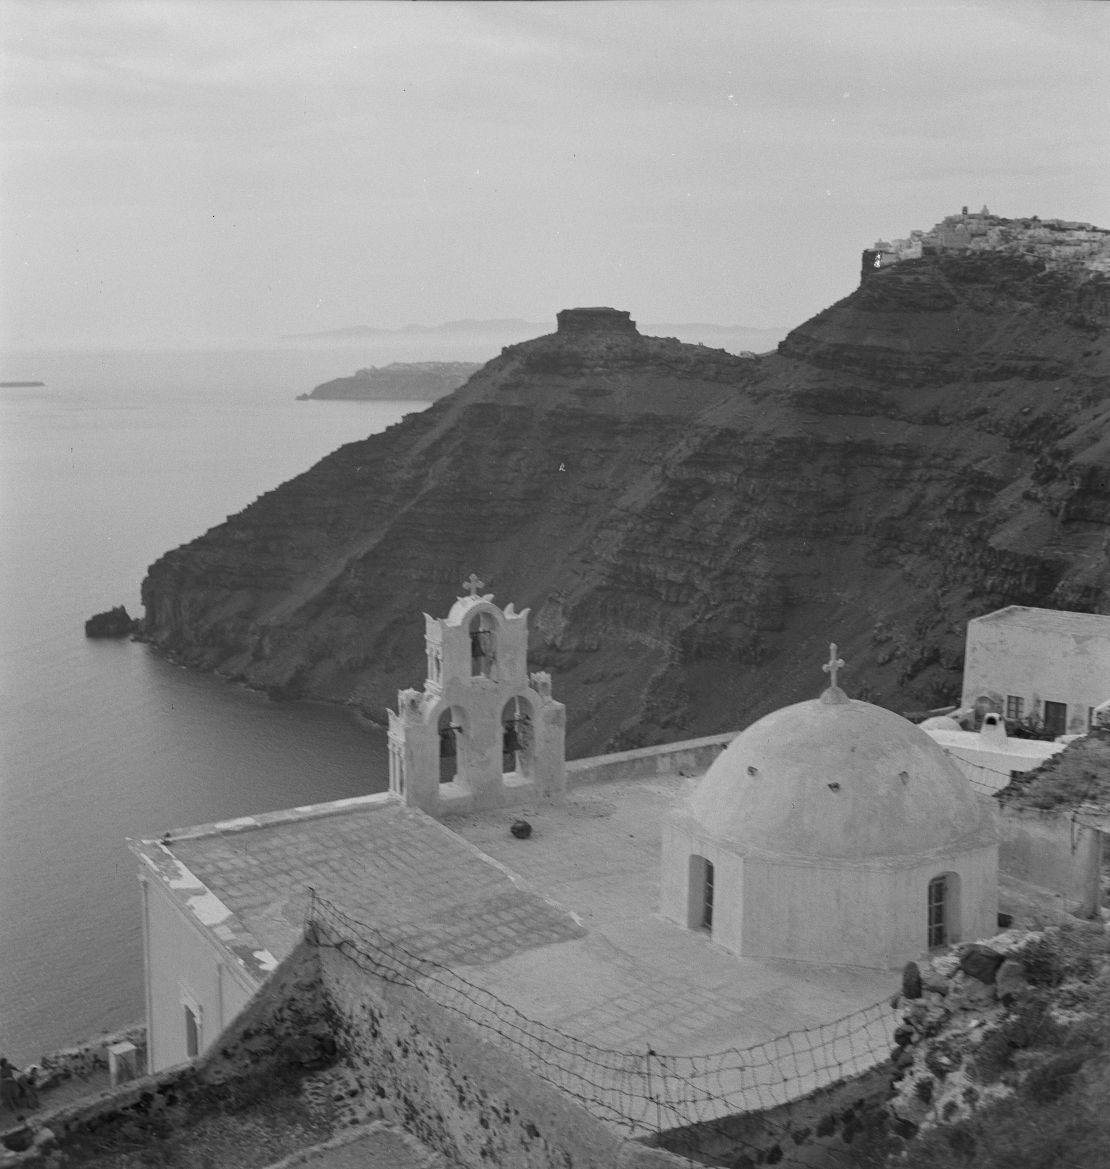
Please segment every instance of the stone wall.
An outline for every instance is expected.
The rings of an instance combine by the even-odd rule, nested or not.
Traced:
[[[999,871],[1060,894],[1063,909],[1080,917],[1090,917],[1096,913],[1100,903],[1101,833],[1064,812],[1040,810],[1009,803],[1002,806],[1000,818]]]
[[[316,950],[302,941],[205,1056],[62,1107],[30,1114],[29,1120],[37,1136],[36,1146],[20,1154],[0,1155],[0,1165],[27,1168],[47,1164],[59,1152],[86,1150],[93,1143],[107,1146],[120,1137],[136,1145],[184,1127],[194,1115],[217,1108],[226,1100],[230,1085],[246,1091],[297,1076],[310,1069],[325,1066],[336,1054],[324,1016]]]
[[[512,1055],[481,1040],[463,1021],[411,985],[387,983],[366,973],[335,949],[322,948],[320,954],[325,996],[331,1030],[366,1099],[425,1143],[470,1169],[498,1164],[519,1169],[663,1169],[691,1165],[686,1159],[627,1140],[519,1063]]]
[[[311,1068],[325,1065],[335,1057],[336,1047],[329,1030],[321,984],[317,949],[303,939],[282,962],[261,989],[220,1036],[218,1041],[198,1062],[198,1075],[204,1084],[261,1079],[296,1068]]]
[[[120,1031],[95,1037],[81,1043],[43,1055],[34,1066],[38,1068],[37,1085],[40,1090],[48,1091],[52,1087],[76,1077],[86,1079],[95,1072],[109,1069],[108,1047],[115,1043],[130,1042],[137,1050],[137,1067],[145,1067],[146,1039],[146,1027],[140,1023]]]
[[[702,775],[738,733],[734,731],[716,735],[616,753],[573,760],[566,763],[567,788],[576,788],[588,784],[621,780],[642,779],[657,775],[670,775],[674,774],[694,776]]]

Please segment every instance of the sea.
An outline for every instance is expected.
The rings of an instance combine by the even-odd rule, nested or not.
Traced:
[[[86,640],[84,620],[120,603],[140,616],[140,585],[148,566],[165,551],[187,542],[347,442],[381,431],[423,403],[298,401],[296,395],[362,366],[421,360],[486,360],[496,353],[416,339],[402,347],[385,343],[333,350],[318,346],[157,351],[26,350],[0,353],[0,381],[42,381],[43,387],[0,387],[0,1053],[19,1065],[66,1045],[143,1020],[142,955],[137,863],[126,842],[188,825],[384,790],[388,783],[385,734],[337,706],[272,702],[260,693],[176,666],[139,642]]]

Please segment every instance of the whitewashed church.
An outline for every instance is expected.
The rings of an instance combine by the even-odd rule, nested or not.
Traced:
[[[390,790],[365,797],[211,824],[133,843],[143,888],[150,1071],[170,1066],[204,1051],[301,936],[309,887],[378,928],[440,954],[445,934],[462,939],[443,959],[512,1003],[523,1013],[600,1043],[654,1045],[658,1051],[713,1050],[842,1016],[889,994],[891,972],[931,949],[995,933],[998,909],[998,813],[930,734],[888,710],[846,696],[834,645],[820,696],[771,713],[741,732],[567,763],[564,758],[564,707],[553,698],[551,678],[527,669],[528,612],[498,607],[473,574],[445,619],[425,615],[427,673],[422,690],[402,690],[389,717]],[[819,690],[822,662],[814,661],[814,690]]]

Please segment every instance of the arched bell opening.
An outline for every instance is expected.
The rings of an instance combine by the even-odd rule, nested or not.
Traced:
[[[465,747],[465,726],[461,711],[455,707],[449,707],[441,713],[438,720],[439,752],[439,783],[455,782],[462,778],[463,758]]]
[[[493,668],[497,655],[497,628],[496,619],[491,612],[483,610],[473,616],[468,624],[471,653],[471,675],[491,677]]]
[[[523,778],[532,776],[535,746],[534,735],[533,709],[528,699],[522,696],[515,696],[506,703],[501,713],[502,735],[502,771],[506,774],[515,774]]]

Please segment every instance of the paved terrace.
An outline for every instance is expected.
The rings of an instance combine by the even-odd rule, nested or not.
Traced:
[[[659,776],[648,779],[587,785],[571,791],[564,806],[535,805],[450,818],[446,826],[521,877],[523,883],[571,910],[586,930],[547,947],[491,958],[465,976],[512,1004],[522,1013],[598,1045],[631,1052],[650,1048],[664,1054],[691,1055],[762,1043],[790,1031],[824,1024],[889,997],[900,987],[900,974],[738,958],[714,945],[707,935],[664,920],[658,915],[662,820],[687,778]],[[517,815],[533,824],[532,837],[518,841],[507,829]]]
[[[706,935],[665,921],[657,914],[662,820],[687,778],[666,775],[582,785],[560,806],[537,804],[454,817],[441,824],[382,795],[274,813],[190,829],[137,849],[205,923],[216,897],[233,915],[212,931],[234,953],[264,952],[257,977],[291,951],[303,928],[310,886],[342,910],[511,1004],[523,1015],[599,1047],[627,1053],[696,1056],[770,1042],[786,1033],[829,1023],[890,997],[900,983],[896,973],[737,958],[714,945]],[[820,1036],[820,1055],[796,1059],[797,1047],[785,1042],[714,1073],[712,1095],[727,1095],[716,1114],[784,1099],[874,1063],[883,1054],[893,1015],[886,1015],[856,1035]],[[508,827],[520,815],[534,825],[530,839],[517,840]]]

